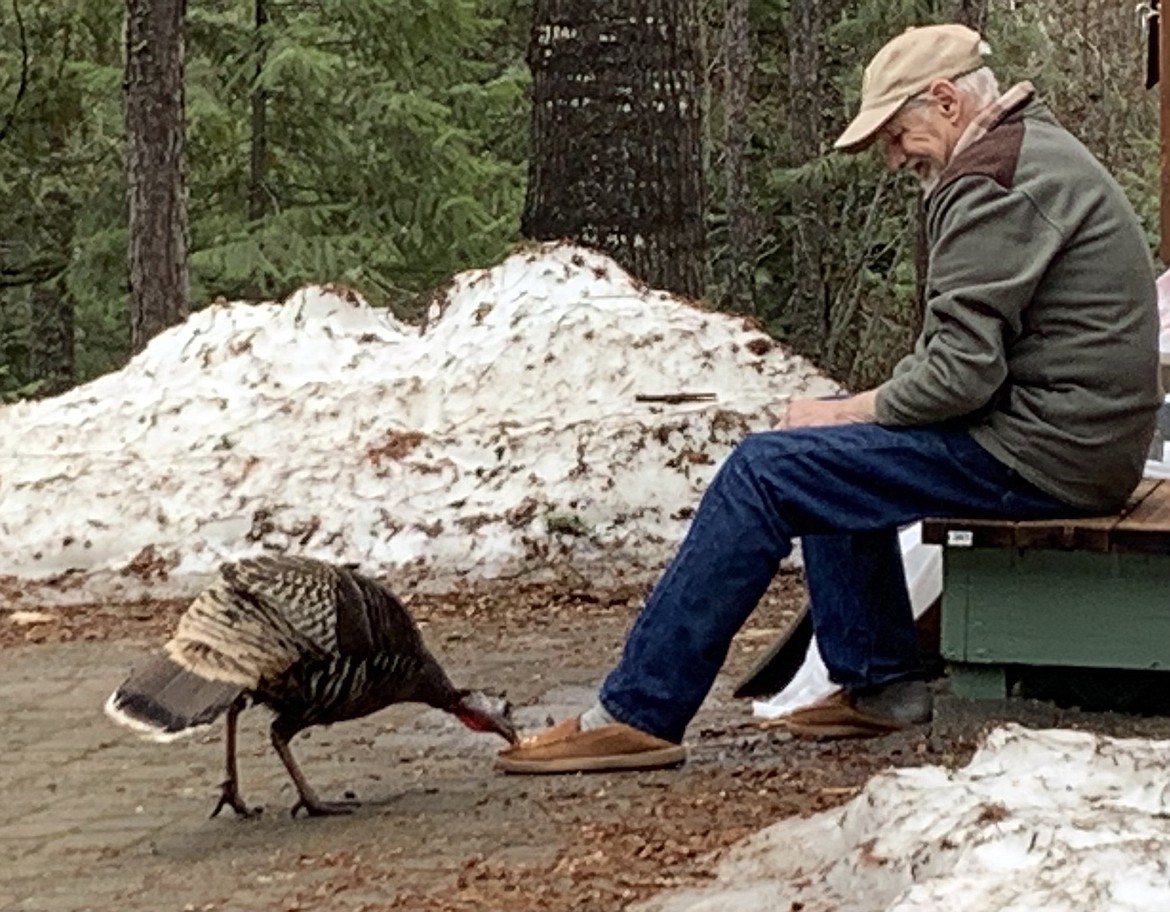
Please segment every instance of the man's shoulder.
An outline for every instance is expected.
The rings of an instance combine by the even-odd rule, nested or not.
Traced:
[[[1063,170],[1058,164],[1071,156],[1076,159],[1090,157],[1078,140],[1058,123],[1047,106],[1038,100],[1032,99],[954,157],[941,174],[936,192],[967,177],[986,177],[1007,190],[1020,184],[1022,163],[1038,164],[1037,159],[1045,160],[1040,169],[1044,173],[1052,175]]]
[[[1022,118],[1008,121],[999,125],[955,156],[948,164],[940,176],[935,193],[965,177],[978,176],[986,177],[1008,190],[1014,186],[1025,134],[1025,124]]]

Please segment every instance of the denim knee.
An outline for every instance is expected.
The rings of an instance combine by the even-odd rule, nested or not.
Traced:
[[[784,431],[759,431],[747,434],[735,447],[725,461],[724,470],[731,478],[751,481],[754,488],[762,484],[772,488],[787,472],[788,458],[794,451],[793,435]]]
[[[774,459],[777,454],[778,433],[774,431],[760,431],[747,434],[733,449],[727,458],[726,464],[738,471],[748,470],[754,472],[759,465],[766,459]]]

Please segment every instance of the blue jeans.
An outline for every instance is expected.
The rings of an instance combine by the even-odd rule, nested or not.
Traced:
[[[745,438],[728,457],[705,492],[682,545],[656,585],[628,634],[620,661],[603,682],[599,700],[614,718],[669,741],[679,742],[721,669],[732,639],[760,600],[796,536],[801,538],[811,614],[820,651],[833,681],[853,692],[924,675],[897,535],[898,527],[932,515],[1020,519],[1071,516],[1081,512],[1038,489],[984,450],[964,430],[943,426],[896,428],[869,423],[755,433]]]

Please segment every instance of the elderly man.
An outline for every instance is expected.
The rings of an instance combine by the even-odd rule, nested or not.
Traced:
[[[843,400],[794,400],[780,429],[750,435],[731,453],[705,492],[684,542],[645,603],[593,707],[502,752],[497,766],[514,773],[654,768],[684,761],[683,733],[715,680],[733,637],[760,599],[795,537],[801,537],[813,625],[825,663],[840,694],[804,711],[789,727],[807,735],[862,736],[888,732],[928,720],[931,710],[898,546],[897,527],[936,515],[1023,519],[1113,511],[1122,506],[1141,476],[1161,397],[1157,376],[1157,319],[1153,269],[1141,227],[1117,183],[1023,83],[1000,93],[979,35],[960,25],[911,28],[882,47],[865,70],[860,111],[835,144],[850,153],[877,144],[889,167],[913,169],[925,188],[929,265],[925,321],[915,347],[883,385]]]

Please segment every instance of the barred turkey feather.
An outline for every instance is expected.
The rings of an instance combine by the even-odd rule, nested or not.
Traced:
[[[389,589],[352,568],[300,557],[264,556],[224,564],[211,584],[193,600],[158,658],[128,678],[108,699],[105,711],[115,720],[155,740],[168,741],[207,725],[227,711],[227,779],[216,812],[226,804],[244,817],[253,813],[239,798],[235,765],[235,724],[247,696],[277,713],[271,731],[274,746],[297,787],[301,806],[312,814],[337,812],[315,797],[289,752],[287,741],[304,728],[361,717],[396,702],[421,702],[454,714],[467,726],[515,740],[508,704],[502,699],[456,688],[427,648],[409,612]]]
[[[265,556],[224,566],[223,577],[231,592],[250,595],[256,611],[268,619],[279,619],[304,645],[311,644],[326,654],[337,654],[337,612],[342,601],[341,580],[350,571],[325,563],[284,556]]]
[[[104,711],[113,719],[154,741],[168,742],[190,734],[211,724],[239,697],[243,689],[241,685],[203,678],[180,665],[167,656],[159,656],[130,676],[107,700]]]

